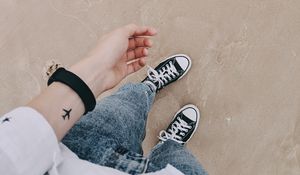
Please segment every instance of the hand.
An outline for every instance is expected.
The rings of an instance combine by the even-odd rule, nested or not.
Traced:
[[[146,63],[146,59],[148,54],[148,48],[152,47],[152,42],[149,37],[156,35],[156,29],[149,27],[143,27],[131,24],[115,30],[101,38],[98,43],[94,50],[91,51],[86,59],[74,66],[73,65],[73,69],[74,73],[83,72],[78,69],[86,69],[86,73],[81,73],[81,77],[90,86],[92,90],[95,90],[94,94],[98,95],[102,92],[115,86],[124,78],[128,75],[137,71],[144,67]],[[92,80],[91,76],[92,77],[98,77]]]
[[[156,33],[155,29],[148,27],[141,27],[134,25],[128,25],[112,32],[104,36],[99,42],[94,50],[88,55],[86,59],[83,59],[78,63],[72,66],[69,70],[81,78],[90,88],[96,97],[106,90],[111,88],[118,84],[123,78],[130,74],[139,70],[144,66],[148,52],[147,48],[151,47],[152,43],[149,37],[155,35]],[[38,111],[43,115],[55,132],[58,140],[62,139],[68,131],[80,119],[86,108],[77,93],[62,83],[56,82],[48,87],[38,96],[31,101],[28,106]],[[68,121],[61,117],[62,113],[65,109],[73,111]]]

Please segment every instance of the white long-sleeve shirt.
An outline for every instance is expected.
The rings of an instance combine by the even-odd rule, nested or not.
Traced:
[[[100,166],[78,158],[71,150],[61,143],[58,143],[54,131],[42,115],[33,109],[28,107],[20,107],[6,114],[0,118],[0,175],[44,175],[47,171],[49,175],[124,175],[125,173],[119,171],[111,168]],[[176,175],[184,175],[179,171],[170,165],[169,165],[164,169],[154,173],[149,173],[149,175],[165,175],[169,174]]]

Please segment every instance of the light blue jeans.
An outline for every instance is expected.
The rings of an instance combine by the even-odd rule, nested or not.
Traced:
[[[206,173],[194,156],[190,153],[181,145],[171,140],[162,143],[155,146],[148,157],[143,157],[142,144],[146,134],[145,130],[148,113],[154,100],[155,94],[148,86],[142,83],[136,84],[128,84],[120,88],[118,92],[98,102],[95,110],[82,117],[64,138],[62,142],[82,159],[104,166],[111,167],[130,174],[141,174],[147,172],[154,172],[163,169],[169,164],[175,167],[186,175],[206,175]]]

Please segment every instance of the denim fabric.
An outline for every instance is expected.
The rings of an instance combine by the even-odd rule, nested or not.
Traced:
[[[147,172],[154,172],[162,169],[166,167],[167,163],[175,167],[182,172],[187,175],[208,175],[205,171],[194,156],[182,145],[177,143],[177,142],[170,140],[168,140],[163,143],[160,143],[155,146],[152,150],[148,157],[149,161]]]
[[[148,158],[143,157],[142,145],[145,135],[145,130],[148,113],[154,100],[155,94],[148,86],[142,83],[136,84],[128,84],[120,88],[118,92],[98,102],[94,111],[89,113],[81,118],[65,137],[62,142],[82,159],[104,166],[111,167],[130,174],[140,174],[146,172],[153,172],[165,168],[169,163],[185,174],[205,174],[205,172],[197,161],[184,147],[177,143],[172,141],[168,141],[162,144],[158,144],[151,153]]]

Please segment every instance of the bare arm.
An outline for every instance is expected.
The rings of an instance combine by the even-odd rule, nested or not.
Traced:
[[[116,30],[102,37],[94,50],[89,53],[87,57],[74,65],[68,70],[74,73],[82,79],[90,88],[95,96],[96,97],[100,95],[103,92],[114,87],[124,78],[128,75],[137,71],[142,68],[145,64],[148,53],[147,48],[151,47],[152,43],[149,37],[155,35],[156,33],[155,29],[148,27],[141,27],[131,24]],[[78,95],[71,89],[67,86],[61,83],[56,82],[47,88],[38,96],[29,102],[28,106],[33,108],[42,114],[54,130],[58,140],[62,139],[68,131],[83,114],[85,110],[82,102]]]

